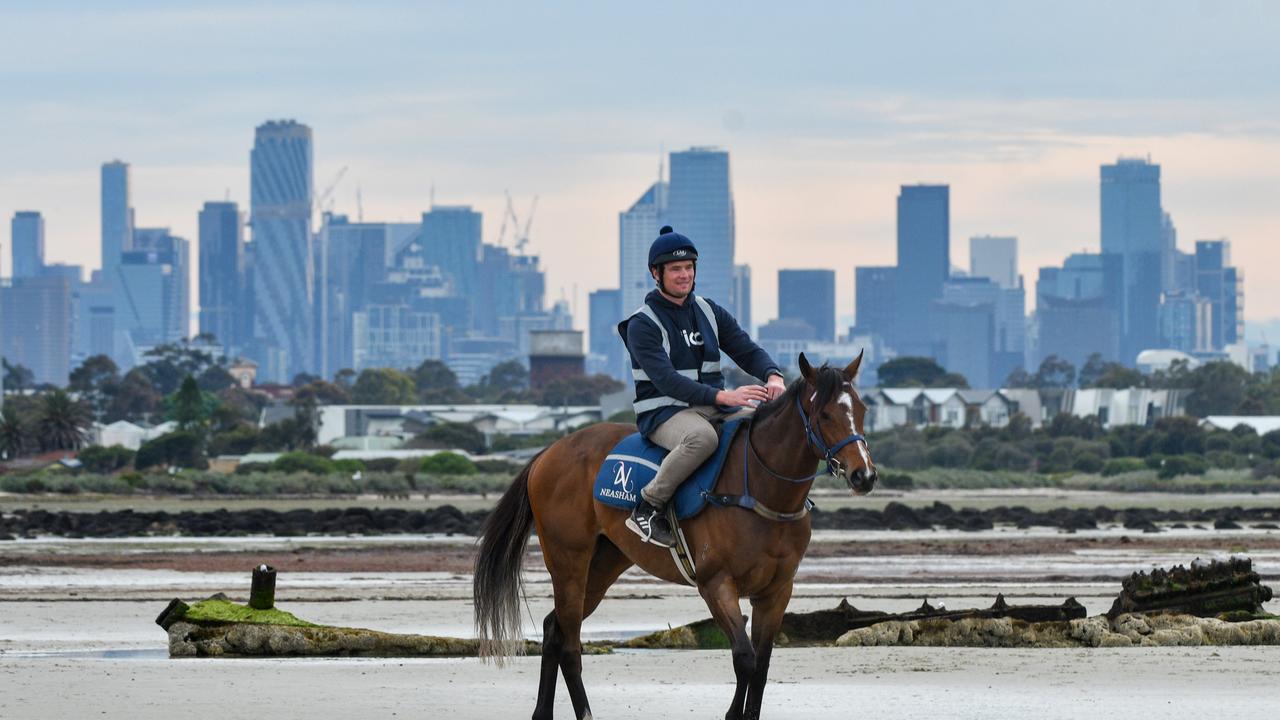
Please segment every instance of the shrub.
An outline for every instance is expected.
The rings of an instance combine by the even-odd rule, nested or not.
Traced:
[[[289,452],[278,457],[270,466],[271,470],[284,473],[310,473],[320,475],[336,472],[333,462],[323,457],[304,452]]]
[[[1207,469],[1207,464],[1202,456],[1194,455],[1173,455],[1165,458],[1163,465],[1159,468],[1158,477],[1162,479],[1167,479],[1182,475],[1204,475]]]
[[[336,469],[345,473],[353,473],[358,471],[362,471],[366,469],[365,463],[357,459],[343,459],[339,460],[330,460]]]
[[[1126,473],[1141,471],[1147,468],[1147,464],[1141,459],[1129,457],[1120,457],[1106,460],[1101,469],[1101,475],[1109,477]]]
[[[90,446],[79,452],[77,458],[87,472],[105,474],[114,472],[125,467],[133,460],[135,452],[118,445],[108,447],[96,446]]]
[[[235,474],[240,475],[245,475],[253,473],[267,472],[270,468],[270,463],[265,463],[250,462],[248,463],[242,463],[238,464],[235,470]]]
[[[1093,452],[1087,451],[1077,456],[1072,465],[1073,469],[1080,472],[1089,473],[1097,473],[1103,469],[1104,465],[1104,461],[1101,456]]]
[[[443,475],[469,475],[478,473],[476,465],[466,457],[451,452],[441,452],[425,458],[421,462],[419,469],[423,473]]]
[[[141,446],[134,459],[135,466],[139,470],[162,465],[189,468],[202,469],[208,465],[200,452],[200,440],[194,433],[186,431],[175,431],[149,441]]]
[[[477,471],[481,473],[492,474],[513,474],[519,472],[523,466],[519,464],[499,459],[487,459],[474,461]]]
[[[903,490],[911,490],[914,486],[914,479],[911,475],[903,473],[886,473],[880,476],[879,481],[880,486],[886,489]]]
[[[364,461],[365,469],[371,472],[394,472],[401,461],[394,458],[377,458]]]

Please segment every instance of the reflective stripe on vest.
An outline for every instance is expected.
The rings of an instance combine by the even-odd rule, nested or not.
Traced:
[[[637,416],[645,412],[671,406],[680,407],[688,407],[688,403],[666,395],[633,402],[633,410]],[[670,338],[666,328],[652,309],[645,303],[632,313],[632,316],[643,314],[658,327],[661,335],[664,352],[670,357],[672,352]],[[721,363],[717,361],[703,361],[699,369],[675,370],[682,376],[698,382],[700,375],[717,374],[721,372]],[[719,345],[719,330],[713,310],[709,302],[701,297],[694,294],[695,303],[709,324],[717,346]],[[632,374],[635,382],[651,382],[651,377],[641,368],[632,367]]]

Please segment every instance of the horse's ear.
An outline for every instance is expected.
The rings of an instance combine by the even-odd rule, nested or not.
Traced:
[[[858,356],[842,371],[846,380],[852,383],[856,380],[858,374],[865,350],[860,350]]]
[[[803,352],[801,352],[798,359],[798,363],[801,374],[804,379],[811,382],[813,378],[814,371]]]

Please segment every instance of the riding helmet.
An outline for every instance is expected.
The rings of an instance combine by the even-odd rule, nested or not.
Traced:
[[[689,238],[679,233],[674,232],[671,226],[663,226],[660,231],[660,235],[651,245],[648,256],[648,264],[651,268],[668,262],[686,260],[697,260],[698,256],[697,249]]]

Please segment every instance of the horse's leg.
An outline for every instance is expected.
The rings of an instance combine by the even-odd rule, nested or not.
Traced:
[[[744,710],[744,719],[757,720],[760,716],[763,693],[767,678],[774,641],[779,630],[792,593],[792,584],[787,584],[785,588],[774,594],[752,599],[752,641],[756,654],[755,670],[751,679]]]
[[[745,630],[745,623],[741,613],[738,590],[732,579],[721,574],[699,585],[699,590],[717,624],[731,642],[733,664],[737,682],[732,702],[725,716],[726,720],[740,720],[749,683],[754,673],[756,662],[755,652]]]
[[[633,564],[615,545],[604,536],[600,536],[588,570],[585,593],[580,606],[581,612],[571,625],[561,620],[562,646],[560,657],[560,667],[577,716],[579,720],[592,717],[582,679],[581,644],[580,633],[582,621],[595,611],[609,588],[623,572]]]
[[[561,652],[561,637],[556,618],[556,613],[554,609],[544,618],[540,682],[536,705],[532,716],[533,720],[550,720],[553,716],[554,699],[558,677],[557,673]]]

